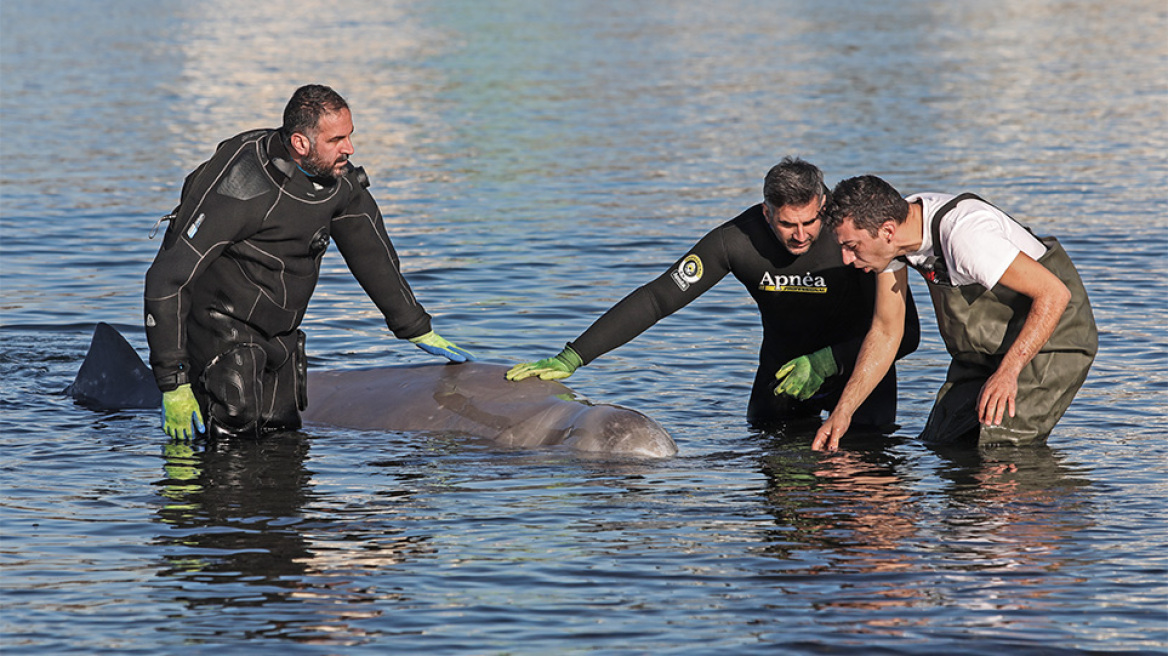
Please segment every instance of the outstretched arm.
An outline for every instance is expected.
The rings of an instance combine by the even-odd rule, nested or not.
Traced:
[[[515,366],[507,374],[508,380],[519,380],[536,375],[546,379],[562,379],[572,374],[576,369],[629,342],[659,321],[685,306],[706,292],[729,273],[730,265],[720,228],[704,236],[690,251],[656,279],[635,290],[602,315],[582,334],[555,357]]]
[[[812,448],[816,450],[837,450],[840,440],[849,428],[852,416],[887,373],[895,358],[902,341],[908,289],[907,267],[893,272],[882,272],[877,275],[876,303],[872,324],[864,340],[854,369],[837,404],[814,438]]]
[[[1070,301],[1070,291],[1053,273],[1024,253],[1019,253],[999,280],[1000,284],[1033,299],[1026,319],[1017,337],[1006,353],[994,374],[989,377],[983,387],[978,401],[979,421],[987,425],[999,425],[1004,415],[1014,416],[1018,375],[1049,340]]]

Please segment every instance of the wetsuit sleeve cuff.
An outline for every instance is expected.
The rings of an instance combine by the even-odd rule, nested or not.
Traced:
[[[570,364],[574,369],[585,365],[582,359],[572,346],[568,343],[559,356]]]
[[[581,351],[577,346],[575,342],[568,342],[565,346],[578,356],[580,363],[578,366],[584,366],[590,363],[595,357],[589,357],[586,353]]]
[[[406,340],[410,340],[424,335],[432,331],[432,326],[429,315],[425,315],[422,319],[409,326],[403,328],[399,326],[396,328],[387,321],[387,325],[396,338]]]
[[[171,391],[183,385],[189,384],[189,376],[187,368],[183,367],[170,373],[155,372],[156,383],[161,392],[166,392]]]

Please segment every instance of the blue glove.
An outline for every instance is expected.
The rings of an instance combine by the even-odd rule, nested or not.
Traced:
[[[786,394],[799,400],[806,400],[817,392],[828,377],[835,375],[838,371],[831,348],[826,347],[807,355],[797,357],[784,364],[776,374],[778,383],[774,391],[775,396]]]
[[[454,362],[461,363],[477,359],[468,351],[443,338],[433,330],[423,335],[409,340],[423,350],[431,354],[445,357]]]
[[[582,366],[582,359],[571,347],[566,347],[556,356],[534,362],[516,365],[507,372],[505,376],[507,380],[518,381],[529,377],[536,376],[543,380],[559,380],[569,377],[578,367]]]
[[[188,439],[205,432],[205,428],[200,409],[189,384],[185,384],[162,394],[162,429],[173,439]]]

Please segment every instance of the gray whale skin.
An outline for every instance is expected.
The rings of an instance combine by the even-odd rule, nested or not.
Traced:
[[[615,405],[592,404],[559,382],[530,379],[512,383],[503,378],[508,366],[480,363],[389,366],[369,369],[328,371],[309,370],[309,405],[302,415],[305,423],[366,430],[459,434],[488,439],[499,445],[514,448],[535,448],[562,445],[583,453],[663,458],[677,454],[676,443],[658,423],[641,412]],[[63,392],[82,404],[95,409],[159,408],[161,397],[148,368],[123,336],[106,323],[97,324],[90,348],[73,384]]]
[[[524,448],[564,445],[581,452],[658,457],[673,456],[678,450],[673,440],[657,422],[639,412],[621,406],[589,403],[563,384],[534,378],[516,382],[505,381],[506,365],[475,363],[409,365],[345,371],[312,371],[309,375],[309,406],[302,415],[306,422],[358,429],[460,433],[488,439],[502,446]]]

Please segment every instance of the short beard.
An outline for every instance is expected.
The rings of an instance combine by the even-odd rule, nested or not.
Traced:
[[[331,181],[336,179],[336,171],[341,163],[347,161],[347,157],[340,162],[325,162],[318,157],[315,148],[310,147],[310,151],[300,163],[300,167],[311,177],[319,178]]]

